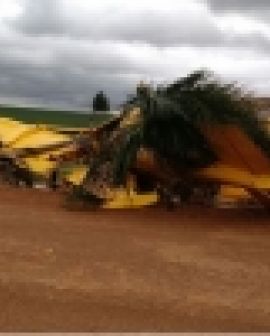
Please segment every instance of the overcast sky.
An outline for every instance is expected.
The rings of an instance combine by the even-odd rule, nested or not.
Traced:
[[[199,68],[207,68],[215,72],[226,81],[237,81],[247,90],[253,91],[260,95],[270,95],[270,0],[262,0],[108,0],[0,0],[0,103],[66,106],[87,106],[97,90],[105,90],[114,105],[121,103],[127,94],[134,91],[134,87],[140,80],[157,82],[167,82]]]

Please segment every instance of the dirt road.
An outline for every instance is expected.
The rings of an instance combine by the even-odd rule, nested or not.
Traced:
[[[0,331],[270,331],[270,217],[265,215],[227,211],[189,209],[173,212],[152,209],[135,211],[101,211],[89,213],[69,212],[61,207],[61,196],[44,191],[0,188]]]

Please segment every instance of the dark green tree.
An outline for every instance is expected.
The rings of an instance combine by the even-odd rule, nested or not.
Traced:
[[[116,160],[115,171],[116,179],[120,181],[125,178],[127,171],[136,157],[137,149],[141,146],[152,149],[160,156],[175,166],[188,170],[206,166],[216,160],[215,155],[200,129],[202,124],[229,124],[238,126],[244,133],[270,156],[270,137],[261,126],[252,99],[233,84],[223,84],[211,73],[203,71],[195,71],[188,76],[179,79],[169,85],[155,89],[142,85],[138,85],[136,94],[126,107],[127,113],[134,106],[140,106],[143,115],[140,123],[128,132],[128,136],[119,148],[119,152],[115,156]]]
[[[94,112],[99,111],[109,111],[110,109],[110,105],[108,97],[105,95],[103,91],[100,91],[94,96],[93,101],[93,110]]]

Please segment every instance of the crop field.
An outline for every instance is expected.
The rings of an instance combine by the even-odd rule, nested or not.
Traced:
[[[31,108],[16,107],[4,106],[0,106],[0,117],[7,117],[11,118],[27,123],[36,123],[54,125],[65,127],[95,127],[106,121],[113,117],[108,114],[85,114],[79,113],[75,111],[65,111],[51,110]]]

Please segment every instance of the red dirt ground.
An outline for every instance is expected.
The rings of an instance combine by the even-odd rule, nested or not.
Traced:
[[[130,211],[69,212],[62,207],[62,196],[47,191],[16,189],[0,186],[0,331],[270,331],[270,215],[245,211],[188,208],[171,212],[154,209]]]

